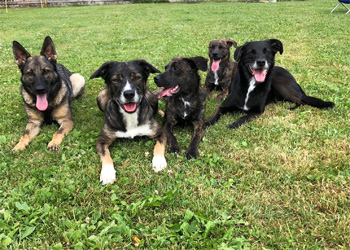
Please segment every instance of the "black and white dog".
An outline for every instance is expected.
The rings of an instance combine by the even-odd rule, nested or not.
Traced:
[[[248,42],[242,46],[237,48],[234,54],[234,58],[238,63],[238,71],[233,80],[231,86],[230,93],[224,101],[217,109],[212,117],[206,122],[206,126],[212,125],[218,121],[220,117],[228,112],[242,111],[247,114],[230,125],[226,128],[234,129],[251,120],[251,119],[260,115],[264,112],[267,103],[286,100],[297,104],[293,109],[304,104],[319,108],[323,108],[334,107],[334,103],[330,102],[326,102],[318,98],[307,96],[300,86],[289,72],[283,68],[275,66],[275,55],[278,51],[281,55],[283,52],[283,47],[282,42],[276,39],[268,39],[270,40],[260,41]]]
[[[99,93],[97,100],[99,108],[105,112],[105,122],[97,142],[96,151],[100,156],[102,164],[102,168],[100,176],[100,180],[104,185],[113,183],[116,178],[116,172],[113,165],[113,161],[110,155],[109,147],[116,138],[127,138],[132,139],[139,136],[146,136],[152,138],[157,138],[160,134],[160,127],[156,121],[155,116],[158,110],[158,97],[150,92],[147,86],[147,80],[150,73],[160,73],[160,71],[144,60],[135,60],[128,62],[117,62],[113,61],[104,63],[90,78],[91,79],[99,77],[104,78],[107,87]],[[166,162],[164,156],[164,152],[158,152],[156,144],[153,161],[156,165],[154,170],[158,171],[166,167]]]

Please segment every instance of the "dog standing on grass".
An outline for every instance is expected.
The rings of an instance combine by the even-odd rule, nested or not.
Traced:
[[[198,154],[198,147],[200,142],[204,135],[204,116],[206,105],[207,92],[201,87],[201,79],[198,70],[206,71],[208,60],[202,57],[194,57],[190,58],[176,57],[171,60],[166,66],[164,72],[154,77],[154,80],[157,86],[163,88],[162,92],[159,95],[159,99],[165,97],[166,103],[166,109],[163,121],[163,128],[159,146],[160,152],[165,150],[166,143],[168,146],[168,151],[172,153],[180,153],[180,149],[177,140],[173,134],[172,129],[176,124],[183,125],[193,124],[193,134],[191,143],[186,152],[186,159],[197,158]]]
[[[208,53],[210,60],[210,62],[205,83],[205,89],[207,92],[210,100],[211,93],[214,89],[223,91],[216,97],[216,101],[220,101],[228,95],[231,83],[234,76],[238,69],[237,63],[234,62],[230,57],[230,49],[232,46],[237,49],[237,43],[229,38],[224,40],[212,40],[209,45],[208,49]]]
[[[96,145],[96,150],[100,157],[102,164],[100,179],[103,185],[115,183],[116,177],[116,172],[114,168],[113,161],[110,155],[109,146],[118,138],[127,138],[132,139],[139,136],[146,136],[152,138],[157,138],[160,133],[160,127],[155,119],[155,116],[158,110],[158,100],[157,96],[150,92],[147,86],[147,79],[151,73],[160,73],[160,71],[144,60],[136,60],[128,62],[119,62],[113,61],[104,63],[89,79],[101,77],[106,82],[106,88],[100,92],[97,98],[98,105],[101,110],[105,112],[105,122]],[[166,161],[164,157],[164,153],[159,148],[158,140],[154,150],[153,166],[155,171],[159,171],[166,167]]]
[[[58,150],[63,139],[73,128],[71,105],[72,99],[84,94],[85,84],[85,80],[81,75],[70,72],[67,68],[62,65],[57,63],[57,55],[54,44],[51,38],[48,35],[45,39],[39,56],[32,56],[25,50],[23,46],[16,41],[13,42],[13,51],[17,65],[21,71],[21,84],[22,82],[21,92],[28,121],[25,131],[18,144],[13,149],[13,151],[24,150],[29,144],[32,139],[39,134],[41,128],[44,123],[49,124],[55,121],[60,125],[59,130],[54,134],[52,139],[47,146],[48,150]]]
[[[272,102],[281,101],[289,101],[297,104],[293,109],[301,105],[309,105],[318,108],[329,108],[334,107],[334,103],[324,101],[314,97],[307,96],[291,74],[285,68],[274,66],[275,62],[275,55],[278,51],[281,55],[283,52],[283,47],[282,42],[276,39],[270,39],[263,41],[246,42],[243,46],[237,48],[234,54],[234,58],[238,63],[239,69],[232,82],[229,95],[217,109],[212,117],[206,122],[206,126],[214,125],[219,120],[221,116],[229,112],[242,111],[246,114],[228,126],[227,129],[235,129],[245,123],[249,122],[252,118],[260,116],[264,111],[267,104]]]

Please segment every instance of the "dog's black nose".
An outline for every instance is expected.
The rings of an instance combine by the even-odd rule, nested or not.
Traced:
[[[266,62],[265,60],[259,60],[256,62],[258,67],[264,67]]]
[[[217,52],[213,52],[213,57],[217,57],[218,55],[218,53]]]
[[[127,90],[123,92],[124,97],[128,100],[132,99],[135,95],[135,91],[133,90]]]
[[[159,80],[159,75],[158,75],[154,77],[154,82],[157,84]]]
[[[45,86],[41,85],[39,85],[35,87],[36,92],[39,94],[43,94],[45,91]]]

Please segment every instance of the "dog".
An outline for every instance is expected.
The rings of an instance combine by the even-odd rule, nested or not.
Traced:
[[[113,165],[113,161],[110,155],[109,146],[118,138],[127,138],[131,139],[141,136],[146,136],[150,138],[157,138],[160,134],[161,128],[157,122],[155,116],[158,110],[158,100],[157,96],[150,92],[147,86],[147,79],[151,73],[160,73],[160,71],[145,60],[135,60],[127,62],[120,62],[112,61],[104,63],[97,71],[93,73],[90,79],[101,77],[106,82],[106,88],[100,92],[97,98],[98,105],[101,110],[105,112],[105,121],[96,145],[96,150],[100,157],[102,164],[100,179],[103,185],[115,183],[116,177],[116,172]],[[158,140],[154,150],[153,166],[155,171],[159,171],[166,167],[166,161],[164,157],[164,153],[159,148],[159,143]]]
[[[48,35],[45,39],[39,56],[31,56],[19,42],[13,40],[13,51],[16,62],[21,72],[21,92],[28,121],[25,131],[19,142],[11,151],[24,150],[33,138],[38,135],[43,124],[49,124],[54,121],[58,123],[60,127],[47,146],[48,150],[58,150],[63,139],[73,128],[71,105],[71,100],[84,94],[85,84],[85,79],[79,74],[70,72],[67,68],[57,62],[57,55],[54,44],[51,38]]]
[[[267,104],[272,102],[283,101],[289,101],[297,104],[292,110],[302,105],[309,105],[318,108],[332,108],[335,104],[332,102],[327,102],[314,97],[307,96],[295,79],[287,70],[281,67],[274,66],[276,52],[283,53],[283,45],[281,41],[276,39],[268,39],[270,40],[247,42],[242,46],[237,48],[234,54],[234,58],[238,63],[238,72],[235,76],[232,82],[230,92],[228,96],[216,110],[213,116],[206,122],[206,127],[216,123],[220,117],[228,112],[238,111],[242,111],[247,114],[229,125],[227,129],[235,129],[245,123],[249,122],[252,118],[260,116],[264,111]]]
[[[228,95],[231,83],[234,75],[237,71],[238,67],[236,62],[233,61],[230,57],[230,49],[232,46],[237,49],[237,43],[229,38],[225,40],[212,40],[209,45],[208,49],[208,53],[210,60],[209,66],[205,82],[205,89],[208,93],[208,99],[210,99],[210,93],[215,89],[223,91],[216,97],[216,101],[220,101],[224,99]]]
[[[164,72],[154,77],[154,81],[158,87],[162,88],[162,92],[158,95],[161,100],[165,96],[166,104],[165,114],[163,120],[163,127],[159,149],[164,150],[167,143],[169,146],[168,151],[172,153],[180,153],[180,151],[177,140],[173,134],[172,129],[176,124],[183,125],[192,124],[194,128],[192,140],[189,147],[186,152],[186,159],[197,158],[198,154],[198,147],[200,142],[204,135],[204,116],[206,105],[207,92],[201,87],[201,79],[198,70],[205,71],[207,70],[208,59],[201,57],[194,57],[190,58],[176,57],[171,60],[166,66]]]

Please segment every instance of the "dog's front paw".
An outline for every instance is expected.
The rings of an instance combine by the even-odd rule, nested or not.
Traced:
[[[230,129],[237,129],[240,125],[241,124],[233,123],[229,125],[225,128]]]
[[[154,156],[152,162],[152,169],[156,172],[158,172],[164,169],[165,167],[166,169],[167,163],[165,157],[161,156]]]
[[[25,150],[27,146],[24,144],[20,142],[20,143],[17,144],[12,150],[12,152],[20,151],[21,150]]]
[[[171,146],[168,148],[168,152],[171,153],[175,153],[179,154],[181,152],[178,146]]]
[[[51,141],[48,145],[47,148],[49,151],[56,151],[60,149],[60,145],[58,145],[55,143]]]
[[[192,150],[188,150],[186,153],[186,158],[189,160],[193,158],[194,159],[196,159],[198,155],[198,154],[197,150],[196,150],[190,149]]]
[[[111,184],[113,184],[115,182],[116,178],[116,172],[112,164],[107,164],[102,167],[102,168],[100,176],[100,182],[102,182],[102,185]]]

